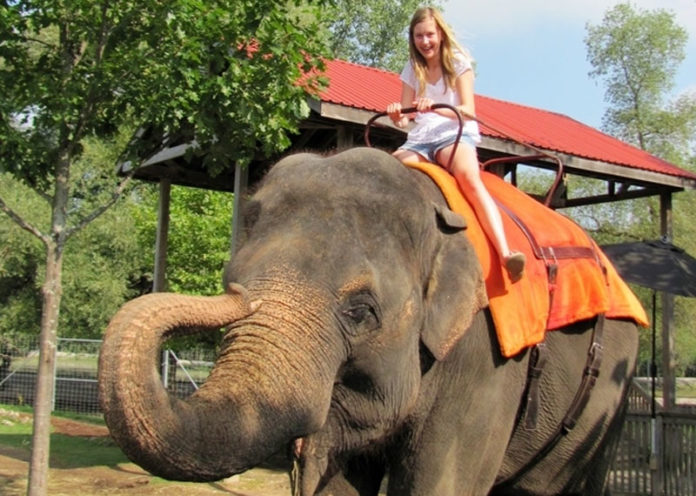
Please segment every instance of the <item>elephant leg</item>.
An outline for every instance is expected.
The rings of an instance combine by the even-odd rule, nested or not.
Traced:
[[[573,480],[569,485],[567,492],[581,494],[595,494],[599,495],[606,494],[606,488],[607,476],[612,464],[621,438],[622,428],[628,406],[628,402],[624,401],[611,422],[606,435],[597,453],[589,465],[587,470],[579,471],[579,480]]]
[[[389,462],[390,471],[388,492],[389,496],[478,496],[487,494],[494,483],[515,423],[526,378],[527,353],[513,360],[504,360],[497,351],[494,330],[482,312],[446,361],[436,363],[423,378],[423,388],[435,390],[431,404],[425,405],[425,411],[414,413],[411,433],[407,433]]]
[[[345,462],[344,468],[331,478],[327,483],[317,494],[317,496],[377,496],[379,492],[381,484],[385,474],[385,467],[384,462],[376,457],[362,456],[355,456]]]

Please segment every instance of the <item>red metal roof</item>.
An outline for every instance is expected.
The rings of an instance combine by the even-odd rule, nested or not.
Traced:
[[[484,122],[516,139],[544,149],[588,159],[694,180],[696,175],[564,115],[500,100],[476,94],[477,116]],[[389,103],[400,100],[401,83],[398,74],[339,60],[327,61],[326,75],[329,80],[329,86],[321,95],[321,101],[373,112],[383,112]],[[482,126],[482,134],[493,137],[506,138],[501,134]]]

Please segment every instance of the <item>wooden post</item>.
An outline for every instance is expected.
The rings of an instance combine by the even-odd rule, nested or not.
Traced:
[[[242,205],[247,191],[248,183],[248,167],[244,167],[238,164],[235,165],[234,188],[234,194],[232,218],[232,231],[230,243],[230,259],[233,258],[240,243],[242,234],[240,227],[243,222],[243,210]]]
[[[156,235],[155,254],[155,260],[153,276],[153,292],[160,292],[165,290],[166,284],[166,271],[167,259],[168,237],[170,214],[171,179],[167,178],[160,179],[158,205],[158,219]]]
[[[664,416],[662,412],[660,412],[655,420],[655,434],[654,434],[656,446],[657,454],[655,462],[654,470],[651,470],[651,495],[656,496],[664,496],[664,454],[665,450],[664,435]]]
[[[662,353],[663,397],[663,410],[668,412],[673,410],[675,403],[675,383],[674,372],[675,368],[674,351],[674,324],[673,320],[674,316],[674,295],[670,293],[662,292]],[[661,193],[660,198],[661,228],[661,236],[671,242],[673,233],[672,222],[672,198],[671,193]]]
[[[337,129],[337,138],[336,136],[338,150],[343,150],[354,146],[353,134],[347,126],[338,126]]]

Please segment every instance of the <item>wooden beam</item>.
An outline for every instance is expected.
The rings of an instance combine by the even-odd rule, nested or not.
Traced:
[[[576,198],[569,198],[562,201],[562,203],[554,205],[555,208],[566,208],[605,203],[635,199],[658,195],[662,194],[665,190],[661,188],[642,188],[633,190],[621,190],[602,195],[598,195]]]
[[[194,143],[185,143],[172,147],[168,147],[158,152],[142,164],[142,166],[146,166],[179,158],[184,156],[187,150],[196,146]]]
[[[617,180],[637,182],[647,184],[667,186],[678,190],[687,189],[696,189],[696,180],[692,181],[687,179],[619,165],[597,160],[593,160],[561,153],[551,150],[543,149],[548,153],[556,156],[563,162],[565,171],[605,180]],[[511,141],[483,135],[479,147],[506,155],[517,156],[534,155],[534,151],[522,145]],[[527,165],[539,165],[554,169],[557,165],[551,160],[542,159],[536,160]],[[526,163],[522,159],[519,163]]]
[[[364,125],[375,115],[375,112],[357,108],[347,107],[340,105],[322,102],[317,113],[324,118]],[[380,124],[391,128],[400,133],[404,131],[395,127],[391,122],[391,120],[385,117],[379,120]]]
[[[675,190],[696,189],[696,180],[692,180],[645,170],[623,166],[599,160],[595,160],[566,154],[551,150],[543,149],[547,153],[557,156],[563,163],[568,172],[575,174],[584,175],[604,180],[617,179],[641,183],[647,185],[657,185],[669,187]],[[310,103],[310,107],[322,118],[353,123],[363,125],[374,115],[373,111],[354,108],[315,100]],[[516,142],[492,136],[482,135],[482,141],[479,148],[507,155],[525,156],[535,154],[533,150]],[[383,119],[379,121],[383,126],[403,135],[403,130],[394,127],[389,119]],[[535,160],[531,165],[550,167],[555,167],[554,161],[548,160]]]

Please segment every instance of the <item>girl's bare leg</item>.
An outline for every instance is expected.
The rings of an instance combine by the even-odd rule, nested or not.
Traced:
[[[392,153],[393,156],[402,162],[428,162],[428,160],[424,157],[418,153],[413,151],[402,149],[398,149]]]
[[[525,261],[524,255],[518,252],[512,252],[509,247],[506,238],[500,213],[496,204],[481,179],[478,161],[475,148],[469,145],[460,143],[458,147],[452,164],[451,171],[464,195],[472,206],[487,236],[493,243],[495,249],[513,281],[519,280],[523,272]],[[448,164],[454,146],[449,146],[439,152],[437,157],[439,164]]]

